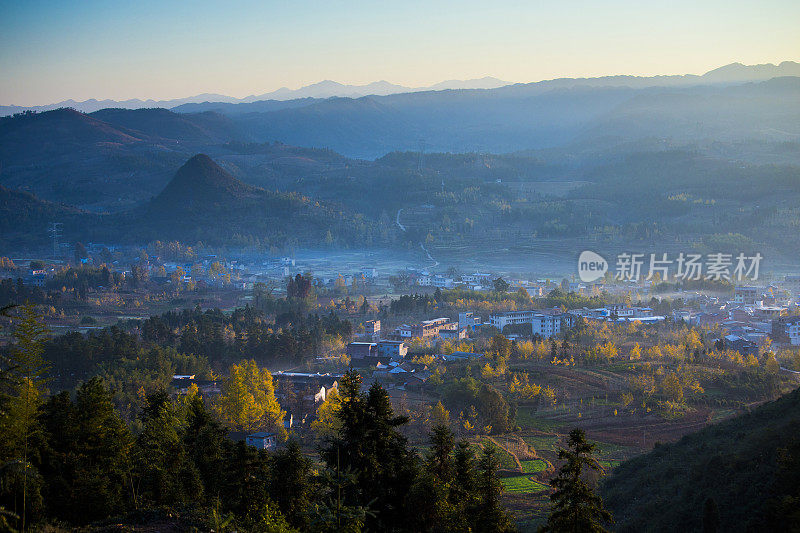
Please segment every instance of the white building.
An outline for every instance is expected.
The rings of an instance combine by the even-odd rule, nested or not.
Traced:
[[[493,314],[490,315],[489,320],[491,325],[497,328],[501,331],[508,325],[532,323],[534,316],[540,311],[530,310],[524,311],[515,311]]]

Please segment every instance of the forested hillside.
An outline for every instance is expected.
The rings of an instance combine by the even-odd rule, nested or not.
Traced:
[[[707,531],[706,524],[716,522],[717,531],[796,531],[800,524],[797,506],[800,496],[800,388],[784,397],[756,408],[752,412],[712,426],[685,437],[676,443],[659,445],[651,452],[620,465],[605,483],[603,491],[608,507],[613,511],[618,531]]]

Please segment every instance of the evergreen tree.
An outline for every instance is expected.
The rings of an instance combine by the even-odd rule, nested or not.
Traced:
[[[202,398],[197,394],[193,394],[186,401],[185,427],[182,439],[188,458],[198,471],[207,499],[213,501],[218,498],[223,486],[224,473],[226,468],[226,461],[225,457],[227,441],[226,437],[227,431],[211,414],[206,407]]]
[[[715,500],[710,497],[705,500],[703,518],[703,533],[718,533],[720,526],[720,517],[718,507]]]
[[[140,504],[160,506],[199,500],[203,491],[198,470],[188,458],[179,434],[179,422],[175,407],[164,390],[147,396],[147,403],[143,411],[144,427],[136,439],[135,454],[139,490],[137,496]]]
[[[44,349],[44,339],[48,331],[35,307],[29,303],[20,307],[20,315],[13,317],[16,321],[13,333],[14,342],[0,372],[3,378],[0,391],[0,465],[5,475],[11,475],[11,482],[2,483],[19,495],[19,499],[7,494],[0,494],[5,499],[10,496],[20,520],[21,530],[25,530],[28,524],[29,510],[38,512],[41,507],[41,497],[39,493],[39,475],[30,461],[35,442],[41,438],[41,426],[38,419],[38,412],[45,390],[46,374],[49,366],[43,357]],[[33,489],[29,502],[29,488]]]
[[[602,500],[583,477],[587,469],[597,471],[602,469],[592,455],[595,445],[586,441],[584,430],[575,428],[569,433],[568,448],[559,450],[559,459],[566,461],[550,484],[557,490],[551,495],[553,509],[543,530],[556,533],[569,532],[605,532],[604,524],[612,522],[611,514],[604,508]]]
[[[134,498],[130,466],[130,456],[133,440],[128,429],[113,406],[112,396],[99,377],[94,377],[77,390],[75,404],[71,401],[68,392],[63,392],[50,398],[43,410],[42,418],[46,429],[48,443],[42,454],[42,472],[46,479],[46,501],[49,515],[77,524],[83,524],[122,512]]]
[[[374,384],[366,394],[361,391],[361,377],[352,369],[343,378],[340,384],[341,406],[339,416],[342,426],[336,437],[328,440],[328,444],[322,451],[322,457],[331,471],[338,472],[343,470],[352,472],[357,480],[344,493],[345,504],[354,507],[368,507],[375,512],[375,516],[366,518],[369,529],[383,530],[402,529],[409,520],[405,500],[417,474],[417,456],[407,448],[407,441],[396,429],[407,422],[407,418],[395,416],[387,393],[378,383]]]
[[[299,444],[292,438],[284,450],[275,453],[272,459],[270,493],[272,500],[277,503],[281,511],[291,525],[302,530],[306,529],[308,525],[308,510],[310,506],[310,497],[311,493],[310,476],[311,462],[302,454]]]
[[[476,532],[505,532],[514,530],[510,517],[503,508],[500,499],[502,492],[502,486],[498,477],[499,462],[496,456],[496,448],[491,444],[483,448],[478,466],[477,493],[479,504],[476,513]]]

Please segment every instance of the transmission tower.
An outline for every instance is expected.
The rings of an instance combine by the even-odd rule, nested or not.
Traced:
[[[53,258],[57,259],[59,251],[59,240],[62,234],[63,223],[58,222],[54,222],[49,225],[48,232],[51,236],[53,241]]]
[[[425,139],[419,139],[418,166],[418,171],[421,175],[424,164]]]

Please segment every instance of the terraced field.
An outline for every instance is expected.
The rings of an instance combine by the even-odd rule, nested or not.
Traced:
[[[551,466],[549,462],[543,459],[535,459],[531,460],[521,461],[523,472],[527,474],[536,473],[542,472],[546,470]]]
[[[511,477],[502,478],[501,483],[505,492],[517,494],[533,494],[547,491],[551,487],[524,475]]]

